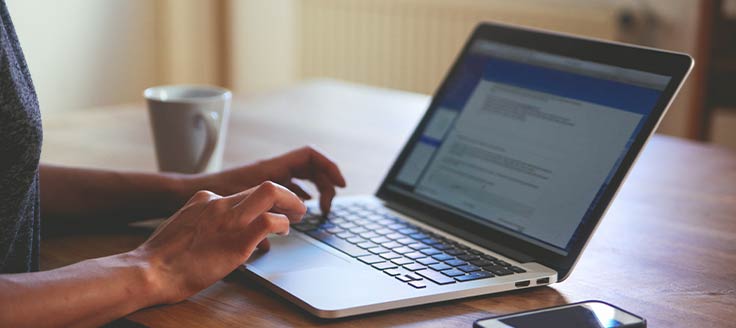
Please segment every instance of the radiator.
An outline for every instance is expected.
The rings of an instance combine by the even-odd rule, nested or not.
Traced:
[[[616,8],[620,3],[604,0],[586,1],[564,0],[396,0],[303,0],[296,3],[298,35],[297,78],[330,77],[373,85],[425,93],[433,93],[475,25],[482,21],[496,21],[550,29],[608,39],[616,38],[617,31]]]

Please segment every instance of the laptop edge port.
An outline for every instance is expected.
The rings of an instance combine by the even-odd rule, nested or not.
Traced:
[[[515,286],[518,287],[526,287],[530,285],[530,281],[528,280],[524,280],[526,281],[520,281],[515,283]]]

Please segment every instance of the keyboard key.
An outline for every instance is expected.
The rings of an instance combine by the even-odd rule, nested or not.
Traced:
[[[403,228],[396,230],[400,233],[407,235],[414,233],[418,232],[417,231],[416,229],[407,227],[408,228]]]
[[[349,231],[355,234],[358,234],[369,231],[367,229],[361,226],[357,226],[357,227],[350,228]]]
[[[402,256],[396,253],[392,252],[388,252],[386,253],[382,253],[378,255],[388,260],[395,259],[402,257]]]
[[[405,265],[411,263],[415,262],[414,261],[407,258],[401,257],[390,261],[398,265]]]
[[[485,254],[481,256],[482,258],[490,261],[494,261],[498,259],[497,258],[493,256]]]
[[[397,269],[389,269],[382,271],[390,276],[396,276],[400,274],[401,274],[401,270]]]
[[[513,274],[513,271],[511,271],[503,267],[496,265],[492,266],[483,267],[483,269],[492,273],[498,276],[503,276]]]
[[[450,269],[452,268],[452,267],[444,263],[436,263],[438,264],[429,265],[430,268],[434,270],[439,271]]]
[[[457,249],[447,249],[449,250],[444,250],[445,253],[450,255],[455,256],[460,255],[465,253],[464,251]]]
[[[478,271],[482,270],[480,268],[476,266],[471,264],[467,264],[456,268],[465,272],[471,272]]]
[[[427,267],[418,263],[413,263],[402,266],[406,269],[412,271],[423,270]]]
[[[421,243],[413,243],[406,246],[416,250],[420,250],[423,249],[428,248],[430,247],[425,244]]]
[[[384,236],[386,237],[393,240],[404,238],[404,235],[399,233],[391,233]]]
[[[434,255],[431,257],[439,261],[444,261],[451,260],[455,259],[455,258],[449,255],[443,253],[439,253],[441,254]]]
[[[368,249],[373,248],[378,246],[378,245],[372,242],[368,241],[363,241],[365,242],[358,243],[357,246],[364,249]]]
[[[415,260],[417,259],[426,257],[427,256],[419,252],[414,252],[412,253],[402,254],[406,257]]]
[[[455,283],[455,280],[442,274],[439,272],[431,270],[421,270],[416,273],[427,279],[431,281],[440,285]]]
[[[412,279],[404,275],[401,275],[394,277],[402,281],[403,282],[408,282],[412,281]]]
[[[435,244],[440,244],[439,242],[432,238],[428,238],[430,237],[426,238],[420,239],[418,241],[431,246]]]
[[[434,255],[436,255],[442,253],[442,252],[436,249],[432,248],[425,248],[427,249],[423,249],[419,251],[424,254],[429,256]]]
[[[380,235],[372,231],[367,231],[362,233],[358,234],[361,235],[359,236],[365,239],[369,239],[372,238],[377,237]]]
[[[404,254],[414,252],[414,250],[410,248],[406,247],[401,247],[397,248],[393,248],[392,250],[397,253],[402,254]]]
[[[395,232],[391,229],[386,228],[381,228],[381,229],[374,231],[378,234],[383,235],[389,234]]]
[[[345,222],[343,223],[338,224],[338,226],[344,229],[350,229],[358,226],[354,223],[350,222]]]
[[[364,241],[366,240],[362,238],[357,236],[352,237],[348,238],[345,240],[351,243],[356,244]]]
[[[305,232],[313,230],[317,228],[317,225],[306,223],[308,222],[303,222],[298,224],[292,225],[293,228],[299,231]]]
[[[356,221],[360,219],[360,217],[355,215],[349,214],[351,215],[346,215],[342,217],[351,223],[352,223],[352,221]],[[353,226],[355,226],[354,223],[353,224]],[[342,228],[342,225],[341,226]]]
[[[337,224],[341,223],[346,222],[346,220],[342,218],[338,217],[336,218],[330,219],[329,221],[333,224]]]
[[[383,236],[378,236],[380,237],[376,237],[369,239],[373,242],[379,244],[383,243],[388,242],[391,240]]]
[[[417,260],[418,263],[425,265],[429,265],[433,264],[438,263],[438,261],[430,257],[425,257],[427,258],[422,258]]]
[[[452,248],[452,246],[446,244],[440,243],[436,243],[438,244],[431,245],[435,248],[443,251]]]
[[[401,244],[394,241],[389,241],[391,242],[383,243],[382,246],[391,249],[397,248],[402,246]]]
[[[368,230],[363,227],[368,224],[369,224],[369,221],[367,219],[363,218],[359,219],[354,221],[353,222],[361,228],[366,229],[364,230]]]
[[[408,284],[415,288],[419,289],[424,288],[426,288],[426,284],[424,282],[420,281],[412,281]]]
[[[496,264],[499,265],[500,265],[504,267],[509,267],[513,266],[509,263],[502,260],[496,260]]]
[[[341,228],[337,227],[330,227],[332,228],[328,228],[325,230],[329,232],[330,233],[335,234],[345,231]]]
[[[308,235],[325,243],[330,246],[347,254],[353,257],[367,255],[370,253],[360,248],[347,242],[333,235],[328,234],[325,232],[321,234],[319,230],[315,230],[307,233]]]
[[[406,227],[406,224],[402,223],[392,223],[394,224],[389,224],[387,227],[394,230],[401,229]]]
[[[404,237],[406,238],[401,238],[396,240],[397,242],[403,244],[401,245],[406,245],[415,243],[415,240],[411,239],[412,238],[408,238]]]
[[[479,279],[490,278],[494,276],[488,272],[484,271],[475,271],[477,272],[473,272],[466,275],[460,276],[455,277],[455,279],[462,282],[465,281],[475,280]]]
[[[479,260],[470,261],[470,263],[476,266],[480,266],[481,267],[485,266],[489,266],[493,264],[494,263],[485,259],[477,259]]]
[[[457,269],[451,269],[447,270],[441,271],[441,273],[449,277],[459,276],[461,275],[465,275],[465,272],[462,271]]]
[[[483,255],[483,253],[477,250],[474,250],[472,249],[468,251],[470,254],[475,255]]]
[[[383,262],[386,260],[377,255],[369,255],[367,256],[358,257],[359,260],[367,264],[373,264]]]
[[[423,239],[429,237],[426,234],[422,233],[412,233],[414,234],[410,234],[409,237],[418,240]]]
[[[470,254],[465,254],[457,256],[457,258],[465,261],[469,261],[479,259],[479,256]]]
[[[380,246],[372,248],[367,249],[369,250],[368,251],[374,254],[378,254],[390,252],[390,250]]]
[[[379,263],[373,264],[373,267],[380,270],[391,269],[397,268],[397,265],[394,264],[390,262],[381,262]]]
[[[414,272],[406,274],[406,276],[412,279],[413,280],[423,280],[423,277],[420,276]]]
[[[342,231],[344,232],[337,233],[336,236],[340,238],[344,239],[352,237],[354,237],[354,234],[353,234],[348,231]]]
[[[370,223],[372,224],[365,225],[365,228],[371,231],[376,231],[376,232],[381,234],[385,234],[386,233],[381,233],[375,230],[382,229],[382,225],[381,225],[377,223]]]
[[[330,221],[323,221],[321,225],[322,228],[326,230],[328,229],[338,227]]]
[[[527,271],[519,267],[515,266],[512,266],[508,269],[510,270],[517,273],[523,273]]]
[[[467,264],[467,262],[458,259],[455,259],[451,260],[443,261],[447,264],[451,266],[457,267],[458,266],[462,266]]]

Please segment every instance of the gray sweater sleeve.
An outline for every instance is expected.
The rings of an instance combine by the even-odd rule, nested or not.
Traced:
[[[0,0],[0,273],[10,273],[35,271],[39,269],[40,215],[39,175],[38,170],[42,140],[41,120],[37,98],[24,57],[4,0]]]

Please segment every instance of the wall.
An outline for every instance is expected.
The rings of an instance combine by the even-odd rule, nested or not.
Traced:
[[[258,92],[293,83],[299,79],[299,46],[301,41],[296,33],[300,27],[299,15],[300,1],[296,0],[231,0],[228,5],[227,16],[229,34],[227,39],[230,46],[230,52],[228,65],[230,74],[229,79],[229,84],[237,93]]]
[[[156,30],[158,37],[157,49],[158,63],[158,73],[160,77],[161,83],[191,83],[224,85],[227,72],[226,63],[226,57],[229,47],[226,41],[227,22],[222,20],[225,9],[225,0],[210,0],[206,1],[192,0],[156,0],[157,21]]]
[[[36,86],[42,112],[52,112],[138,101],[142,100],[142,91],[149,86],[166,83],[224,84],[226,46],[223,32],[225,25],[220,19],[223,14],[225,0],[204,1],[190,0],[71,0],[57,1],[35,0],[6,0]]]
[[[651,29],[649,42],[654,46],[696,54],[699,1],[681,0],[616,1],[612,0],[530,0],[510,2],[499,0],[312,0],[74,0],[56,1],[34,0],[7,0],[29,64],[44,112],[139,101],[144,87],[164,83],[201,83],[225,85],[240,93],[260,92],[316,76],[330,76],[359,82],[420,92],[431,93],[475,22],[481,20],[498,20],[608,38],[627,39],[626,35],[616,35],[614,23],[617,9],[627,6],[640,10],[647,6],[656,12],[657,25]],[[659,131],[682,136],[687,136],[690,111],[695,99],[690,80],[681,93]],[[424,61],[412,60],[427,49],[433,49]],[[445,45],[438,49],[432,38],[440,38]],[[350,40],[366,36],[365,42]]]
[[[695,58],[695,65],[689,77],[668,112],[660,126],[658,132],[683,137],[693,137],[690,124],[692,113],[700,104],[697,98],[695,84],[701,69],[705,69],[698,60],[699,52],[697,38],[700,24],[699,20],[701,1],[685,0],[650,0],[645,3],[649,3],[657,18],[657,24],[653,32],[653,38],[651,46],[688,53]]]
[[[37,91],[42,112],[57,111],[131,101],[140,98],[144,87],[158,83],[156,47],[155,20],[155,3],[147,0],[74,0],[54,1],[32,0],[6,0],[27,60]]]
[[[260,1],[253,0],[230,0],[229,16],[232,49],[230,59],[231,85],[236,92],[258,92],[312,77],[328,76],[356,82],[432,94],[473,26],[479,21],[493,20],[538,27],[608,39],[623,40],[697,55],[698,12],[700,1],[684,0],[528,0],[511,2],[499,0],[289,0]],[[658,132],[688,137],[690,113],[696,103],[691,79],[676,99]],[[653,26],[640,26],[640,31],[620,31],[618,25],[618,14],[622,8],[630,8],[640,17],[645,10],[651,10],[657,19]]]

